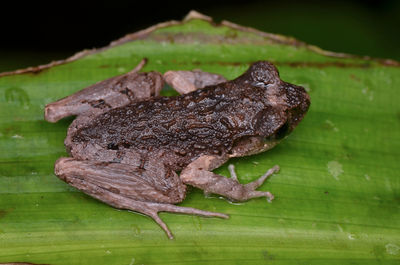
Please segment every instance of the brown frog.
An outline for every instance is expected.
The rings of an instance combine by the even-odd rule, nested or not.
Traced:
[[[229,166],[231,179],[211,172],[231,158],[255,154],[272,148],[298,125],[309,108],[310,99],[304,88],[282,81],[276,68],[270,62],[260,61],[252,64],[246,72],[234,80],[227,81],[222,76],[197,70],[193,71],[168,71],[163,76],[157,72],[138,73],[144,64],[144,60],[129,73],[97,83],[61,100],[47,105],[45,111],[45,119],[53,123],[66,116],[77,115],[68,130],[65,145],[72,157],[58,159],[55,165],[55,174],[61,179],[82,191],[116,208],[133,210],[152,217],[165,231],[170,239],[174,237],[158,215],[160,211],[229,218],[224,214],[173,205],[185,200],[187,184],[202,189],[206,193],[218,194],[234,201],[245,201],[259,196],[272,200],[273,196],[269,191],[256,191],[266,178],[279,170],[277,165],[257,180],[244,185],[238,182],[233,166]],[[172,97],[162,97],[158,94],[164,85],[164,80],[182,95]]]

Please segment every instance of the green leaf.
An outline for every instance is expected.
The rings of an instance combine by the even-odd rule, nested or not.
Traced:
[[[3,75],[0,79],[0,262],[28,262],[44,264],[365,264],[399,264],[400,256],[400,107],[399,102],[400,72],[399,63],[389,60],[377,60],[327,52],[290,38],[256,31],[227,22],[217,25],[210,22],[208,18],[192,13],[185,21],[161,24],[124,38],[103,49],[83,52],[68,60]],[[306,87],[310,94],[312,103],[308,114],[292,134],[275,148],[263,154],[232,160],[241,182],[246,183],[258,177],[275,164],[280,165],[281,171],[261,186],[259,190],[269,190],[277,197],[271,204],[262,199],[254,199],[245,203],[231,204],[217,197],[205,198],[199,189],[191,189],[182,205],[226,213],[232,217],[228,220],[164,213],[160,214],[177,238],[170,240],[155,222],[146,216],[114,209],[72,188],[54,176],[53,166],[56,159],[67,154],[62,143],[71,118],[52,124],[43,121],[43,109],[46,104],[68,95],[98,81],[126,72],[133,68],[144,56],[149,60],[143,71],[157,70],[161,72],[177,69],[200,69],[221,74],[230,79],[240,75],[250,63],[259,60],[269,60],[276,64],[283,80]],[[219,174],[228,175],[227,167],[216,169]],[[164,93],[168,95],[174,93],[167,89]]]

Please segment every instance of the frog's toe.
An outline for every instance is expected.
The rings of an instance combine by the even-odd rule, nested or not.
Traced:
[[[246,188],[250,190],[254,190],[263,184],[267,178],[275,173],[279,172],[280,168],[278,165],[275,165],[275,166],[271,168],[262,176],[256,180],[245,185]]]
[[[253,198],[262,197],[266,197],[268,201],[269,202],[270,202],[274,199],[274,195],[271,192],[267,191],[257,191],[256,189],[264,183],[267,178],[275,173],[277,173],[280,169],[278,165],[275,165],[275,166],[268,170],[266,173],[256,180],[247,184],[243,185],[245,189],[241,191],[241,195],[239,197],[238,195],[238,200],[247,200]],[[228,166],[229,173],[230,171],[231,178],[239,184],[238,178],[236,174],[235,169],[233,163]]]

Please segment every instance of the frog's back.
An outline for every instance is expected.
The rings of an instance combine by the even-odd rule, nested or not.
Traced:
[[[235,140],[243,136],[255,134],[254,123],[255,117],[264,107],[263,97],[264,92],[261,88],[239,85],[231,81],[176,97],[159,97],[144,101],[137,102],[129,105],[111,110],[94,118],[91,123],[79,129],[72,137],[72,142],[94,142],[106,149],[118,150],[131,149],[145,152],[156,149],[160,149],[172,152],[179,156],[195,157],[201,154],[220,154],[228,152]]]

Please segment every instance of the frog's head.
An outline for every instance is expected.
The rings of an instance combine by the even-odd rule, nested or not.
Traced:
[[[258,61],[250,66],[247,72],[239,78],[243,82],[245,82],[253,87],[260,87],[264,89],[264,101],[266,106],[257,122],[261,134],[268,137],[282,138],[292,131],[304,117],[310,105],[310,98],[309,96],[303,87],[285,82],[280,79],[278,70],[276,68],[272,63],[265,61]]]

